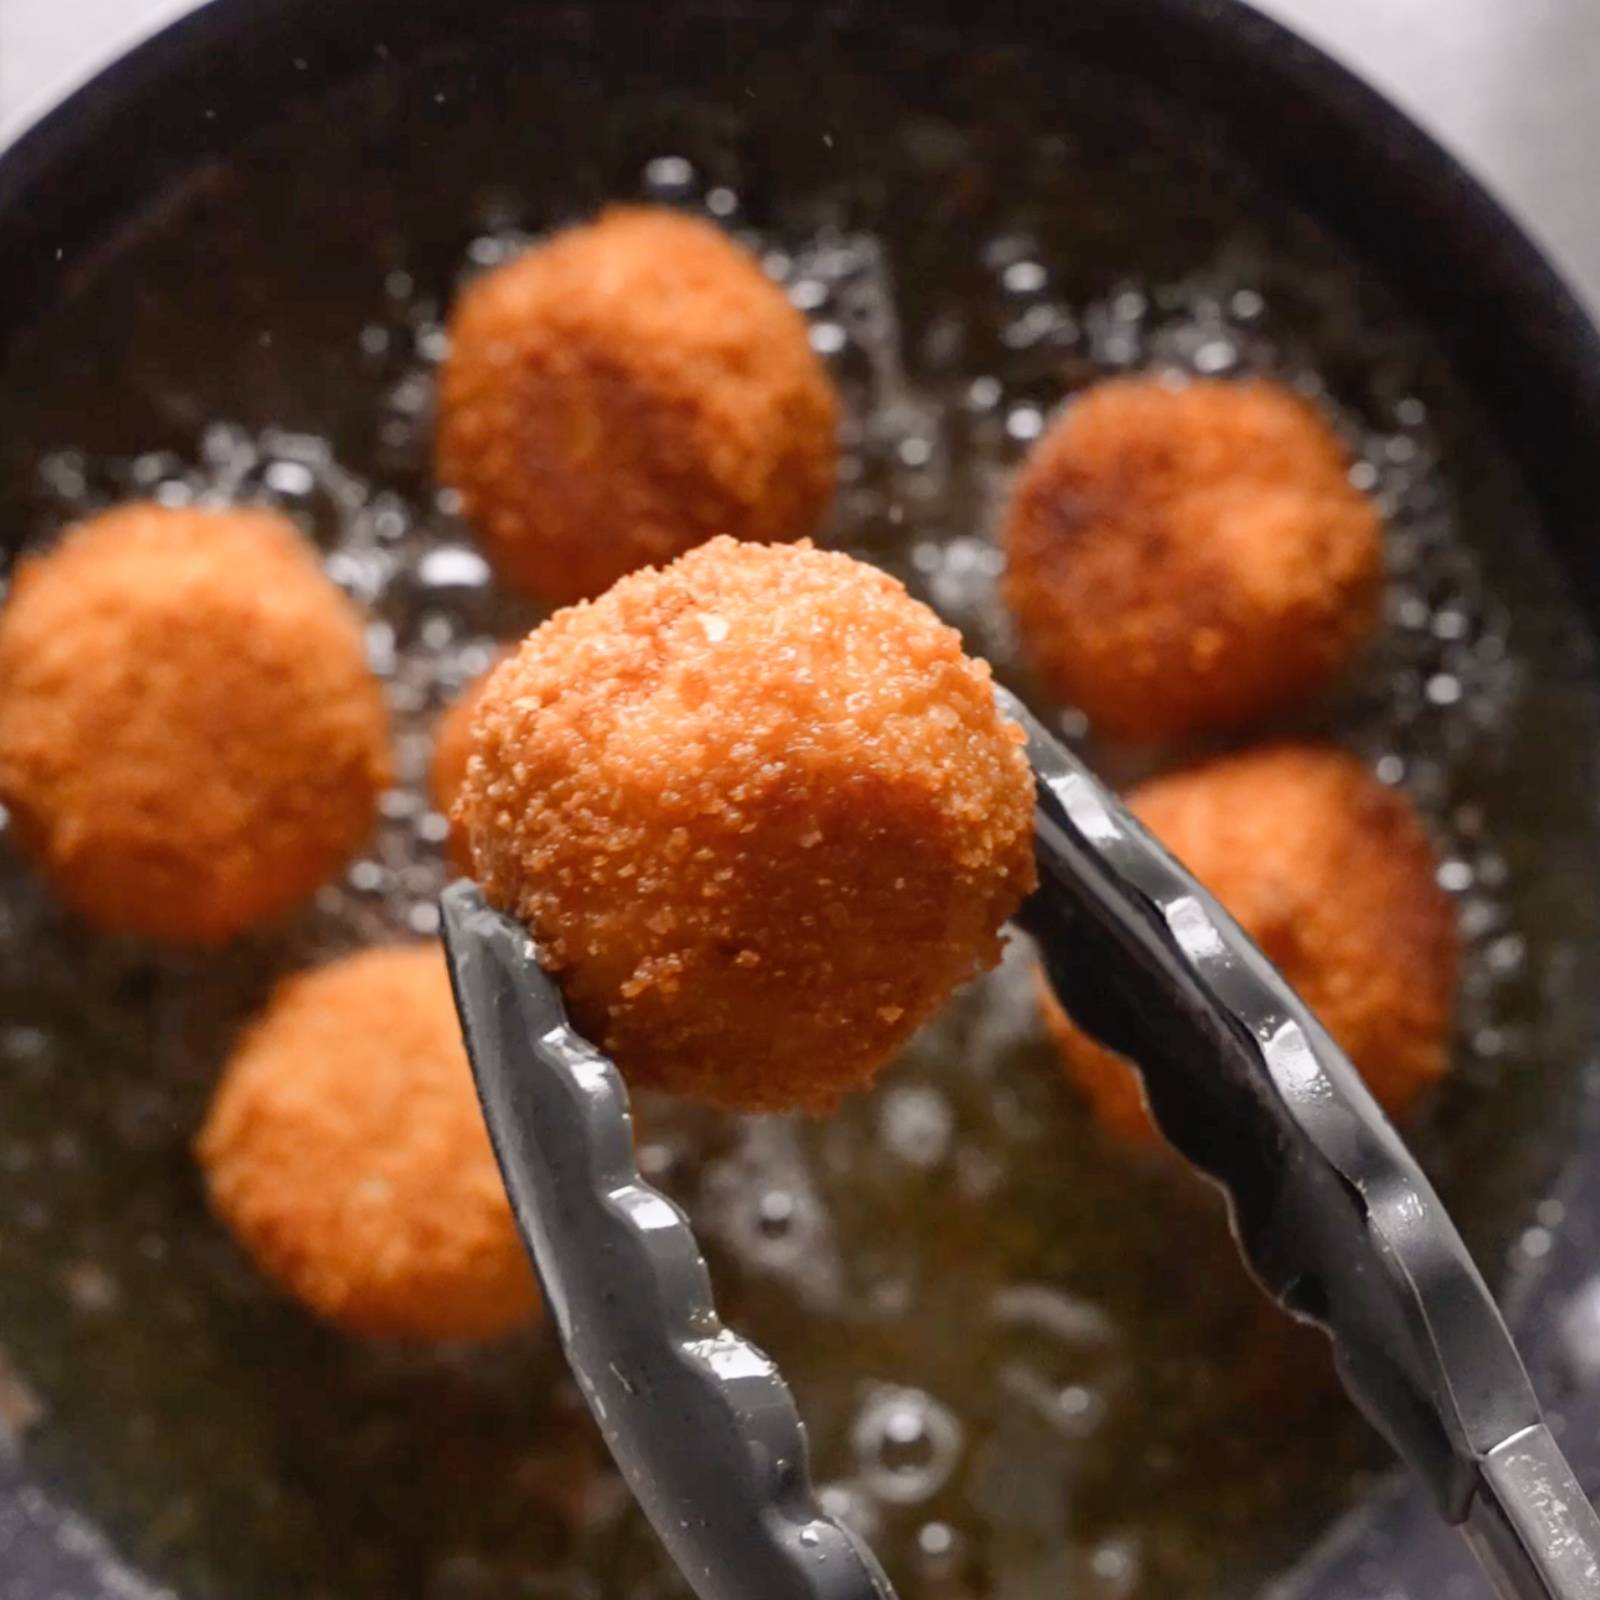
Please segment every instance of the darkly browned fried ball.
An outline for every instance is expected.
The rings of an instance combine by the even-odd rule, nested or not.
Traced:
[[[1381,521],[1372,502],[1350,484],[1348,455],[1326,420],[1300,398],[1273,382],[1192,381],[1178,386],[1152,377],[1105,381],[1075,399],[1031,452],[1016,482],[1005,521],[1006,595],[1032,663],[1048,692],[1083,709],[1098,728],[1117,736],[1147,740],[1234,727],[1288,708],[1326,686],[1347,667],[1376,626],[1383,566]]]
[[[1282,743],[1223,757],[1147,782],[1130,795],[1131,808],[1234,916],[1341,1045],[1388,1114],[1400,1119],[1446,1071],[1458,964],[1457,931],[1453,903],[1437,883],[1435,854],[1412,807],[1402,794],[1381,784],[1354,756],[1328,745]],[[1040,980],[1046,1019],[1070,1076],[1108,1127],[1138,1138],[1153,1134],[1136,1075],[1123,1058],[1095,1044],[1071,1022]]]
[[[366,666],[360,613],[323,575],[311,547],[287,520],[269,511],[178,509],[135,503],[103,513],[70,531],[52,552],[22,562],[0,622],[0,795],[15,814],[17,836],[69,902],[100,926],[180,942],[216,942],[295,904],[316,889],[363,842],[389,771],[388,723],[380,688]]]
[[[598,601],[557,614],[494,674],[474,723],[474,754],[457,816],[467,825],[479,878],[492,902],[524,919],[559,978],[578,1027],[612,1054],[631,1080],[735,1109],[826,1108],[866,1080],[959,983],[999,958],[1001,926],[1033,882],[1033,787],[1018,731],[997,713],[988,668],[964,655],[959,637],[886,575],[840,554],[716,539],[665,568],[630,575]]]
[[[285,981],[232,1055],[196,1145],[214,1208],[266,1274],[323,1318],[354,1334],[404,1338],[491,1338],[530,1320],[538,1307],[535,1280],[514,1226],[480,1113],[440,948],[431,944],[366,951]]]
[[[717,534],[764,542],[792,540],[813,531],[831,496],[835,477],[836,394],[809,343],[807,324],[752,256],[712,224],[666,210],[634,207],[609,210],[591,224],[567,230],[469,285],[452,312],[449,355],[441,372],[437,464],[440,480],[453,486],[502,577],[519,588],[562,602],[595,595],[627,571],[671,558]]]

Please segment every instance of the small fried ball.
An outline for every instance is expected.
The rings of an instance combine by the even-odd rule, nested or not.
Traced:
[[[1177,386],[1150,377],[1105,381],[1076,398],[1031,452],[1014,487],[1003,530],[1007,564],[1004,591],[1028,654],[1047,692],[1082,709],[1098,729],[1119,737],[1154,740],[1230,728],[1286,710],[1331,683],[1350,663],[1376,627],[1383,570],[1382,528],[1374,504],[1350,483],[1348,455],[1326,420],[1305,401],[1273,382],[1193,381]]]
[[[433,754],[429,774],[430,797],[435,810],[448,818],[455,807],[465,780],[472,746],[471,735],[472,720],[492,673],[491,667],[465,685],[440,718],[435,729]],[[469,876],[473,869],[470,849],[461,827],[453,825],[445,846],[446,857],[453,869]]]
[[[595,595],[629,570],[665,561],[718,534],[756,541],[792,541],[814,530],[833,492],[838,402],[828,377],[810,347],[807,324],[752,256],[712,224],[666,210],[626,206],[563,232],[474,282],[462,293],[450,320],[450,352],[441,372],[437,462],[439,478],[454,487],[503,579],[520,588],[562,603]]]
[[[845,556],[802,546],[755,546],[718,538],[663,569],[632,574],[597,601],[556,614],[493,676],[474,724],[474,753],[458,814],[468,828],[479,880],[491,901],[529,924],[581,1030],[610,1053],[633,1081],[736,1110],[825,1109],[862,1084],[958,984],[999,959],[1001,926],[1033,883],[1033,784],[1018,730],[998,714],[987,666],[964,655],[959,636],[888,576]]]
[[[1281,743],[1226,756],[1146,782],[1128,797],[1134,812],[1216,897],[1281,972],[1357,1067],[1379,1103],[1397,1120],[1446,1072],[1458,965],[1458,938],[1453,904],[1437,883],[1435,855],[1420,821],[1404,795],[1382,784],[1353,755],[1328,745]],[[1044,1016],[1069,1074],[1105,1124],[1125,1136],[1154,1135],[1136,1075],[1124,1059],[1093,1042],[1073,1024],[1041,980]]]
[[[101,927],[177,942],[217,943],[299,902],[324,882],[365,839],[389,771],[389,732],[381,689],[365,663],[361,614],[325,577],[309,544],[285,518],[265,510],[171,508],[141,502],[106,511],[71,529],[51,552],[19,563],[12,595],[0,618],[0,795],[14,813],[19,841],[73,906]]]
[[[357,1335],[419,1339],[494,1338],[528,1321],[538,1308],[535,1280],[514,1225],[480,1112],[440,947],[431,944],[368,950],[285,980],[235,1049],[196,1144],[214,1209],[268,1276],[325,1320]]]

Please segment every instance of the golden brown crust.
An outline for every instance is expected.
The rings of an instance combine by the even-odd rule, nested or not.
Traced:
[[[285,981],[235,1048],[196,1145],[214,1208],[266,1274],[323,1318],[355,1334],[434,1339],[495,1337],[529,1320],[538,1308],[533,1276],[513,1223],[481,1117],[439,947],[428,945],[366,951]]]
[[[472,746],[472,720],[494,668],[510,652],[501,650],[493,664],[465,686],[440,717],[435,728],[433,753],[429,774],[429,792],[434,809],[448,818],[454,810],[466,777]],[[470,848],[463,829],[453,824],[445,848],[447,860],[454,869],[469,877],[473,870]]]
[[[1225,756],[1146,783],[1129,795],[1132,809],[1234,916],[1343,1047],[1389,1115],[1402,1119],[1422,1092],[1446,1074],[1458,965],[1458,937],[1453,903],[1437,883],[1435,855],[1418,818],[1404,795],[1379,783],[1354,756],[1329,746],[1282,743]],[[1133,1073],[1122,1058],[1088,1040],[1046,994],[1043,1013],[1071,1077],[1107,1123],[1124,1134],[1153,1134]]]
[[[1347,454],[1329,425],[1307,402],[1269,381],[1192,381],[1178,388],[1148,377],[1103,382],[1077,398],[1033,449],[1016,482],[1005,521],[1006,595],[1035,668],[1049,692],[1082,708],[1100,730],[1128,738],[1158,738],[1235,726],[1285,709],[1322,688],[1345,669],[1376,626],[1382,577],[1382,528],[1375,506],[1349,483]]]
[[[839,554],[718,539],[662,570],[631,575],[596,602],[558,613],[494,674],[474,724],[475,752],[459,808],[488,897],[532,926],[581,1029],[609,1050],[634,1081],[738,1109],[827,1108],[868,1078],[959,983],[999,957],[999,929],[1032,883],[1032,782],[1016,730],[998,716],[987,667],[964,656],[958,636],[888,576]]]
[[[19,837],[69,902],[100,926],[181,942],[218,942],[308,896],[362,843],[389,772],[388,722],[380,688],[365,664],[360,613],[324,576],[305,540],[286,519],[267,511],[177,509],[133,503],[101,514],[75,528],[48,554],[20,562],[11,598],[0,618],[0,793],[16,815]]]
[[[665,210],[635,207],[610,209],[592,224],[567,230],[469,285],[451,314],[451,351],[441,371],[437,468],[441,480],[453,485],[503,579],[558,602],[595,595],[629,570],[662,562],[719,533],[761,542],[794,540],[813,531],[831,497],[835,472],[836,395],[810,345],[805,321],[750,255],[712,224]]]

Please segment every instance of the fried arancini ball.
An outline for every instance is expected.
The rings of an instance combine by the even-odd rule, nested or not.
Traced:
[[[492,674],[492,666],[465,685],[440,718],[435,728],[433,753],[429,774],[430,797],[435,810],[447,817],[451,815],[465,781],[472,745],[471,731],[473,717]],[[445,846],[446,859],[455,870],[470,876],[473,869],[470,849],[463,830],[453,825]]]
[[[534,1278],[512,1219],[481,1115],[440,947],[430,944],[368,950],[285,980],[235,1049],[196,1143],[214,1209],[266,1274],[326,1320],[358,1335],[429,1339],[494,1337],[530,1320],[538,1304]]]
[[[360,613],[323,575],[310,545],[285,518],[264,510],[175,508],[139,503],[106,511],[71,529],[51,552],[20,562],[11,599],[0,616],[0,795],[14,813],[19,840],[73,906],[101,927],[178,942],[214,943],[293,905],[314,891],[363,842],[390,769],[388,722],[380,687],[366,666]]]
[[[453,485],[503,579],[520,588],[562,603],[595,595],[628,571],[670,558],[720,533],[761,542],[792,540],[813,531],[833,492],[838,404],[832,385],[809,344],[806,322],[747,252],[711,223],[659,208],[608,209],[596,222],[567,230],[469,285],[452,311],[449,354],[441,371],[437,464],[440,480]]]
[[[1330,746],[1282,742],[1226,756],[1146,782],[1128,797],[1135,813],[1223,904],[1323,1023],[1391,1117],[1403,1118],[1421,1093],[1446,1074],[1458,962],[1457,928],[1452,902],[1436,881],[1436,858],[1419,819],[1405,796],[1379,782],[1353,755]],[[1106,1124],[1126,1136],[1153,1135],[1136,1075],[1124,1059],[1093,1042],[1072,1023],[1041,980],[1044,1015],[1071,1077]]]
[[[1169,738],[1232,727],[1285,710],[1329,684],[1348,666],[1377,624],[1383,565],[1381,522],[1374,504],[1349,482],[1347,454],[1326,420],[1304,400],[1270,381],[1193,381],[1177,386],[1151,377],[1105,381],[1076,398],[1031,452],[1015,485],[1005,521],[1006,595],[1028,654],[1048,692],[1081,708],[1099,729],[1122,738]]]
[[[684,1093],[729,1110],[826,1109],[864,1082],[958,984],[999,959],[1001,926],[1033,883],[1033,784],[1018,730],[998,714],[987,666],[964,656],[959,636],[885,573],[809,545],[760,547],[719,538],[664,568],[630,575],[599,600],[556,614],[493,676],[474,724],[474,752],[459,809],[487,897],[529,924],[581,1030],[607,1050],[635,1084]]]

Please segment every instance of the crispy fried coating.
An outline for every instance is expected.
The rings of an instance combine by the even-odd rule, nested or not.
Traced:
[[[492,666],[465,685],[440,718],[435,728],[433,753],[429,773],[429,792],[434,809],[448,818],[452,814],[465,781],[472,745],[471,726],[477,707],[492,674]],[[470,848],[464,830],[453,824],[445,846],[446,859],[457,872],[470,876],[473,870]]]
[[[475,750],[459,809],[488,898],[531,926],[580,1028],[612,1054],[631,1080],[733,1109],[827,1108],[864,1082],[959,983],[998,960],[1001,926],[1033,883],[1033,786],[1017,730],[998,715],[987,666],[964,656],[959,637],[891,578],[846,556],[801,546],[756,546],[718,538],[663,569],[632,574],[597,601],[556,614],[493,677],[474,723]]]
[[[21,562],[0,623],[0,795],[15,814],[18,839],[72,905],[103,928],[177,942],[216,943],[299,902],[317,888],[363,842],[389,771],[389,731],[381,690],[366,666],[359,611],[324,577],[311,548],[288,520],[263,510],[207,510],[132,503],[103,513],[69,531],[53,551]]]
[[[528,1321],[538,1308],[535,1280],[514,1226],[477,1101],[440,948],[432,944],[368,950],[286,980],[234,1050],[196,1145],[214,1209],[265,1273],[324,1319],[356,1335],[418,1339],[490,1339]]]
[[[1105,381],[1076,398],[1031,452],[1015,484],[1005,521],[1005,595],[1040,680],[1051,694],[1080,707],[1105,733],[1140,740],[1234,727],[1283,711],[1325,687],[1346,668],[1376,627],[1383,570],[1382,527],[1376,508],[1349,480],[1347,454],[1329,424],[1307,402],[1270,381],[1193,381],[1177,387],[1151,377]]]
[[[1229,755],[1152,780],[1130,795],[1131,808],[1233,915],[1328,1029],[1391,1117],[1403,1118],[1424,1091],[1446,1074],[1458,965],[1458,940],[1454,907],[1437,882],[1435,856],[1419,819],[1404,795],[1381,784],[1354,756],[1329,745],[1280,743]],[[1091,1041],[1070,1020],[1040,979],[1043,1014],[1070,1076],[1109,1128],[1137,1139],[1154,1134],[1135,1074],[1123,1058]]]
[[[597,594],[627,571],[669,559],[718,534],[765,542],[794,540],[814,530],[833,492],[838,404],[832,385],[809,344],[806,322],[748,253],[712,224],[666,210],[629,206],[606,211],[596,222],[567,230],[469,285],[451,313],[449,355],[441,370],[437,468],[440,479],[461,491],[464,508],[504,580],[561,603]]]

